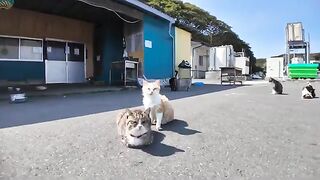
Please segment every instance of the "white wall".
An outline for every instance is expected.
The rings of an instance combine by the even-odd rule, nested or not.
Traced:
[[[235,63],[234,52],[232,45],[228,45],[224,46],[214,47],[210,48],[210,61],[209,70],[220,70],[220,67],[234,67]]]
[[[207,70],[209,65],[208,60],[209,62],[209,57],[208,55],[209,51],[209,47],[204,46],[194,49],[194,51],[192,63],[192,70],[208,71]],[[203,63],[201,66],[199,63],[199,56],[203,56]]]
[[[266,63],[266,77],[274,77],[279,78],[283,77],[284,73],[283,69],[284,65],[283,67],[284,60],[283,57],[278,57],[280,58],[267,58]]]
[[[245,75],[249,74],[249,66],[246,65],[249,65],[249,58],[247,57],[235,57],[235,67],[241,68],[242,70],[242,74]]]

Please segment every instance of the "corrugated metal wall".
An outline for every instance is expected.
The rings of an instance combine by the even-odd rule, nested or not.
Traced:
[[[178,65],[183,61],[181,60],[186,60],[190,62],[191,63],[192,54],[191,51],[191,33],[182,29],[176,27],[175,30],[175,67],[176,71],[178,69]]]
[[[168,30],[169,32],[169,22],[165,20],[146,15],[144,17],[144,40],[152,43],[152,47],[144,47],[144,73],[146,77],[154,79],[159,78],[167,78],[173,76],[173,66],[174,62],[173,57],[173,39],[169,35]],[[172,33],[174,36],[174,28],[172,28]]]

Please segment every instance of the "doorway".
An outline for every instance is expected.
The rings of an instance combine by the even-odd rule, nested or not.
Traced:
[[[47,84],[56,83],[81,83],[85,82],[85,45],[81,43],[63,41],[53,40],[45,40],[45,52],[46,56],[45,61],[45,70],[46,82]]]

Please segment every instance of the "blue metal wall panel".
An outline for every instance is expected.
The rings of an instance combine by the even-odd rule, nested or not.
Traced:
[[[173,76],[173,69],[174,65],[173,56],[173,40],[169,34],[169,21],[164,20],[147,15],[144,15],[144,40],[152,41],[152,48],[144,47],[144,73],[147,78],[157,79],[164,78],[168,78]],[[171,33],[174,34],[173,27]]]
[[[16,81],[37,80],[44,81],[45,77],[45,70],[44,63],[42,62],[35,62],[15,61],[0,61],[0,80]]]

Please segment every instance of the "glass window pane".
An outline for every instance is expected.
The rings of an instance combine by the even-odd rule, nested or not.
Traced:
[[[84,46],[83,44],[75,43],[68,43],[68,45],[70,49],[68,56],[68,61],[75,61],[84,62]]]
[[[19,57],[19,39],[14,38],[0,37],[0,59],[18,59]]]
[[[199,56],[199,66],[203,66],[203,56]]]
[[[47,58],[48,60],[57,61],[65,61],[66,59],[65,49],[66,43],[64,42],[48,41],[47,42]]]
[[[43,51],[42,46],[42,41],[36,40],[31,40],[21,39],[21,59],[32,60],[42,60],[42,55]]]

